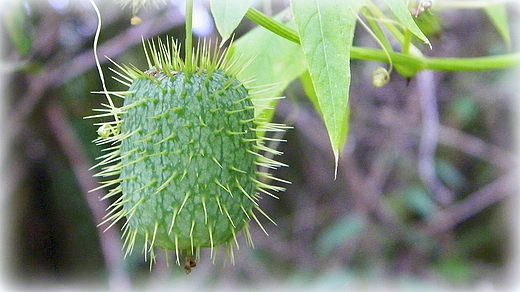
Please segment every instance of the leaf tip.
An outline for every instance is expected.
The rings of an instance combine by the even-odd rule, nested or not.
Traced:
[[[334,151],[335,166],[334,169],[334,180],[338,179],[337,178],[337,176],[339,161],[339,153],[336,151]]]

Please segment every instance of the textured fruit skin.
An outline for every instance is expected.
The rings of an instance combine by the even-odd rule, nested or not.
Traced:
[[[93,168],[101,169],[94,176],[101,178],[100,186],[93,190],[106,189],[107,193],[102,199],[112,199],[101,226],[107,224],[107,229],[119,223],[122,227],[122,237],[125,255],[133,253],[135,247],[141,246],[145,261],[149,259],[152,266],[157,248],[175,252],[177,265],[181,265],[181,256],[185,255],[184,268],[188,274],[195,265],[203,248],[210,248],[210,257],[215,261],[218,248],[224,244],[230,259],[234,264],[234,246],[239,247],[237,235],[241,230],[249,246],[254,246],[248,222],[253,221],[267,234],[256,212],[275,224],[257,203],[261,194],[277,198],[276,193],[284,191],[284,187],[269,184],[273,181],[291,183],[272,175],[270,171],[286,165],[273,158],[283,153],[269,146],[283,142],[279,134],[289,128],[285,125],[268,122],[264,113],[270,103],[280,97],[264,98],[266,87],[246,88],[249,78],[239,81],[237,77],[246,64],[218,48],[218,43],[202,42],[195,51],[190,65],[181,58],[177,41],[172,39],[143,42],[145,56],[150,69],[144,72],[133,66],[115,64],[115,79],[129,89],[124,91],[102,91],[109,101],[87,118],[103,120],[97,123],[99,137],[92,142],[105,148]],[[114,98],[124,98],[123,106],[116,106]]]
[[[130,135],[121,141],[121,186],[124,197],[123,210],[127,217],[129,230],[147,238],[156,246],[169,250],[194,250],[202,247],[209,248],[234,241],[236,234],[248,223],[255,201],[256,184],[253,179],[256,175],[255,137],[254,108],[245,87],[233,77],[227,75],[222,71],[218,70],[210,73],[203,71],[188,75],[182,72],[173,74],[149,71],[150,78],[135,79],[124,102],[124,111],[121,133]]]

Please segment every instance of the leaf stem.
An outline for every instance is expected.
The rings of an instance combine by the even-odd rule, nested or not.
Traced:
[[[389,21],[383,12],[371,1],[365,1],[366,6],[367,8],[372,14],[374,18],[381,20],[381,21],[392,35],[394,36],[397,41],[403,45],[404,43],[404,36],[394,23],[393,21]]]
[[[388,52],[393,51],[390,45],[384,35],[376,35],[374,31],[366,24],[364,22],[359,15],[358,15],[354,13],[357,17],[358,21],[367,31],[381,47],[383,51],[387,54],[388,60],[388,62],[390,66],[387,73],[391,73],[393,65],[392,60],[389,55]],[[375,24],[379,29],[379,27],[376,22]],[[382,40],[386,41],[384,44]],[[391,49],[387,49],[388,46]]]
[[[185,30],[186,34],[185,39],[185,60],[186,70],[189,75],[193,72],[193,0],[186,0],[186,26]]]
[[[245,15],[245,17],[249,19],[259,25],[280,36],[288,40],[299,44],[300,42],[298,34],[296,31],[285,26],[276,21],[254,8],[249,8]]]
[[[403,54],[409,55],[410,53],[410,48],[412,40],[412,34],[410,30],[409,29],[405,29],[404,35],[403,48],[402,50]]]
[[[388,39],[385,35],[379,24],[375,18],[368,14],[371,12],[366,8],[361,8],[361,12],[367,21],[372,31],[383,45],[384,49],[388,51],[394,51]]]

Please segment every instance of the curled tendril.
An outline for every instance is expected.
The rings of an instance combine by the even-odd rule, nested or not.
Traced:
[[[372,83],[374,87],[382,87],[389,83],[390,79],[390,75],[388,71],[384,68],[383,67],[379,67],[375,69],[372,75],[373,79]]]
[[[104,124],[100,126],[97,131],[98,136],[105,139],[109,137],[110,136],[112,131],[111,130],[109,125],[105,124]]]
[[[131,25],[138,25],[142,23],[142,22],[141,18],[135,15],[131,18]]]
[[[120,126],[115,126],[107,124],[103,124],[98,128],[97,133],[100,138],[106,139],[111,136],[115,136],[119,134],[120,132]]]

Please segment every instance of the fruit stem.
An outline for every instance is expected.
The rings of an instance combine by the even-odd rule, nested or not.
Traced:
[[[193,55],[193,33],[192,35],[193,27],[192,21],[193,13],[193,0],[186,0],[186,27],[185,50],[185,58],[186,70],[189,75],[193,72],[193,65],[192,61]]]

